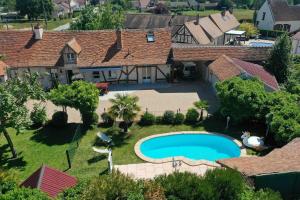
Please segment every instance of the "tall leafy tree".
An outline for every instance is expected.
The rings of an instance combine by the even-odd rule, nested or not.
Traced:
[[[20,15],[25,16],[27,15],[30,20],[36,20],[40,17],[44,17],[46,16],[47,18],[51,17],[52,13],[54,9],[54,4],[53,6],[52,0],[16,0],[16,10],[19,11]]]
[[[140,108],[137,103],[138,101],[138,97],[134,96],[125,95],[119,94],[117,94],[114,99],[109,100],[112,104],[111,108],[109,110],[109,114],[114,118],[122,118],[125,124],[124,128],[124,132],[127,132],[128,130],[128,124],[133,121],[133,120],[137,115],[140,110]]]
[[[300,99],[300,63],[299,63],[295,61],[291,67],[290,67],[288,79],[285,85],[287,91],[291,93],[299,96]]]
[[[276,41],[271,52],[271,55],[266,66],[266,67],[270,72],[274,74],[276,78],[279,83],[283,83],[287,81],[287,79],[289,72],[289,68],[291,65],[291,41],[287,33],[285,33],[280,36]]]
[[[6,139],[12,153],[12,155],[15,159],[18,156],[10,136],[7,130],[9,127],[17,129],[17,131],[27,127],[30,123],[28,115],[28,111],[25,106],[25,102],[27,102],[29,98],[43,100],[45,99],[45,94],[43,90],[40,85],[38,78],[38,74],[33,74],[25,73],[23,79],[15,78],[11,79],[4,83],[0,85],[0,133],[2,133]]]
[[[79,17],[75,22],[71,23],[71,27],[69,27],[73,30],[95,30],[108,29],[112,29],[121,28],[123,25],[125,17],[124,16],[123,10],[120,6],[116,6],[111,4],[106,3],[106,4],[95,7],[91,6],[88,6],[84,9],[82,11]]]
[[[89,120],[95,115],[95,111],[97,108],[99,101],[99,92],[97,88],[96,88],[94,84],[83,81],[76,81],[69,85],[60,85],[59,84],[57,88],[51,90],[49,96],[50,99],[55,105],[74,108],[80,111],[82,118],[83,123],[88,126],[92,124],[89,123],[94,123],[96,122]]]
[[[248,79],[244,80],[238,76],[233,78],[216,84],[217,94],[220,101],[220,110],[221,114],[225,117],[230,116],[233,121],[238,123],[247,120],[260,119],[264,119],[265,113],[264,109],[264,105],[266,100],[266,94],[263,83],[257,79]]]
[[[0,0],[0,7],[3,7],[4,9],[4,11],[14,11],[16,6],[16,0]]]

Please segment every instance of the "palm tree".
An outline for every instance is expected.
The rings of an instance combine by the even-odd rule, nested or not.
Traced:
[[[135,96],[130,96],[127,94],[116,94],[115,99],[110,99],[110,101],[112,104],[112,105],[109,110],[109,113],[114,119],[119,118],[123,119],[124,123],[124,132],[126,133],[128,130],[128,124],[133,121],[133,120],[137,115],[140,110],[140,108],[137,103],[139,99]]]
[[[208,102],[203,100],[198,100],[200,101],[194,102],[194,106],[201,111],[200,114],[201,112],[200,117],[201,122],[203,119],[203,111],[207,109],[209,107]]]

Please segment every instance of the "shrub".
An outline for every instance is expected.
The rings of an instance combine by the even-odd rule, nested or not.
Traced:
[[[173,111],[165,111],[165,112],[162,118],[162,122],[165,124],[173,124],[175,115]]]
[[[99,120],[99,118],[97,114],[98,113],[92,112],[83,112],[82,114],[82,118],[83,124],[87,127],[91,126],[92,125],[97,125]]]
[[[256,191],[252,188],[248,186],[246,186],[243,192],[240,197],[241,200],[280,200],[282,199],[280,193],[278,192],[276,192],[270,189],[261,189],[257,191]]]
[[[162,124],[163,122],[163,117],[161,116],[157,116],[155,122],[157,124]]]
[[[151,200],[165,200],[166,198],[164,194],[164,188],[160,185],[156,183],[153,181],[144,181],[144,199]]]
[[[88,182],[86,181],[82,181],[80,182],[75,186],[66,190],[64,190],[60,195],[59,193],[59,198],[57,199],[70,200],[80,200],[82,199],[83,191],[87,188],[88,184]]]
[[[154,124],[156,119],[154,115],[148,112],[145,112],[141,117],[139,124],[143,126],[153,125]]]
[[[174,119],[174,124],[179,125],[179,124],[183,124],[184,120],[185,119],[184,114],[180,113],[176,113]]]
[[[124,175],[119,172],[113,172],[112,174],[100,176],[102,177],[93,179],[89,185],[85,190],[82,199],[88,200],[101,199],[109,200],[122,199],[143,199],[141,198],[143,195],[142,190],[139,186],[139,184],[128,176]],[[137,198],[132,198],[134,197],[139,197]]]
[[[68,116],[66,112],[60,111],[55,112],[52,116],[52,120],[51,122],[53,126],[58,127],[63,127],[67,125],[68,121]]]
[[[35,127],[39,127],[41,126],[46,122],[47,118],[46,110],[44,106],[40,106],[39,104],[34,104],[34,106],[32,112],[30,114],[30,118],[32,122],[32,125]]]
[[[9,174],[9,172],[4,170],[0,168],[0,196],[12,190],[13,190],[18,187],[18,185],[13,176],[11,172]]]
[[[206,172],[204,179],[212,186],[215,192],[214,192],[217,198],[215,199],[222,199],[235,200],[239,198],[239,196],[243,191],[245,184],[243,178],[240,173],[234,170],[230,169],[223,169],[215,168],[217,169],[211,170]]]
[[[105,112],[101,114],[102,122],[103,120],[104,125],[108,126],[112,126],[114,122],[114,119],[106,112]]]
[[[25,199],[36,200],[50,200],[46,194],[42,192],[37,189],[23,188],[17,188],[13,190],[12,190],[1,196],[0,197],[1,200],[21,200]]]
[[[191,108],[187,111],[186,116],[186,120],[185,118],[186,123],[190,124],[194,124],[197,123],[199,116],[199,114],[197,110],[193,108]]]
[[[119,135],[121,131],[121,130],[122,129],[117,126],[113,126],[111,127],[106,130],[106,134],[112,136]]]

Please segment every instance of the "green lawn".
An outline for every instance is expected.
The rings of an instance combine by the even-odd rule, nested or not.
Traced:
[[[31,28],[31,24],[30,21],[24,20],[20,21],[14,22],[9,22],[8,25],[9,25],[9,29],[29,29]],[[55,20],[48,21],[47,29],[49,30],[53,30],[53,29],[58,27],[59,26],[63,25],[72,21],[72,19],[62,19],[64,20],[59,20],[53,21]],[[6,29],[6,25],[4,23],[0,23],[0,31],[2,27],[2,29]],[[44,21],[39,21],[42,26],[43,24],[43,27],[46,27]],[[33,25],[37,24],[35,23],[37,22],[32,22]]]
[[[254,10],[244,9],[234,9],[233,15],[239,20],[246,20],[248,21],[253,19]],[[221,11],[219,10],[207,10],[203,11],[183,11],[182,14],[185,15],[196,15],[198,14],[203,17],[208,16],[210,14],[217,13]]]
[[[68,128],[59,130],[49,127],[39,131],[27,131],[18,135],[14,131],[10,130],[10,134],[17,150],[20,155],[17,160],[10,160],[10,153],[4,137],[0,135],[0,152],[5,152],[1,157],[0,153],[0,165],[14,170],[19,181],[23,180],[35,170],[44,163],[61,170],[65,170],[68,169],[65,152],[75,132],[76,124],[70,124]],[[134,146],[137,141],[142,138],[150,135],[175,131],[203,130],[223,133],[239,139],[241,132],[245,129],[240,127],[233,127],[227,131],[224,130],[225,121],[219,121],[212,119],[195,126],[181,125],[177,126],[159,125],[145,127],[141,127],[137,125],[133,125],[130,129],[130,134],[116,138],[115,143],[116,145],[113,149],[113,158],[114,164],[126,164],[143,162],[134,154]],[[72,168],[66,171],[70,174],[82,179],[89,178],[105,171],[107,167],[107,160],[105,156],[100,156],[96,153],[92,151],[92,146],[99,146],[96,135],[97,131],[101,130],[104,131],[104,128],[99,128],[89,131],[83,136],[76,154],[73,161]],[[246,129],[258,134],[265,132],[261,128],[259,132],[252,126],[248,126],[252,129]]]

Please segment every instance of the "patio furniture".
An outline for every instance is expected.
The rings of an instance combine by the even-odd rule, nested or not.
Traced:
[[[109,145],[113,145],[112,140],[110,137],[103,133],[99,132],[98,131],[97,135],[103,142]]]
[[[96,83],[95,86],[98,87],[96,88],[100,90],[100,95],[102,95],[107,94],[109,90],[108,91],[109,85],[109,83]]]
[[[113,168],[112,154],[112,150],[110,148],[106,149],[99,149],[95,147],[93,147],[93,151],[101,154],[108,154],[108,165],[110,173],[112,172]]]
[[[266,148],[264,144],[264,138],[262,137],[254,136],[250,136],[250,133],[248,132],[244,132],[242,136],[241,137],[242,140],[244,145],[247,147],[252,148],[256,150],[262,150]]]

